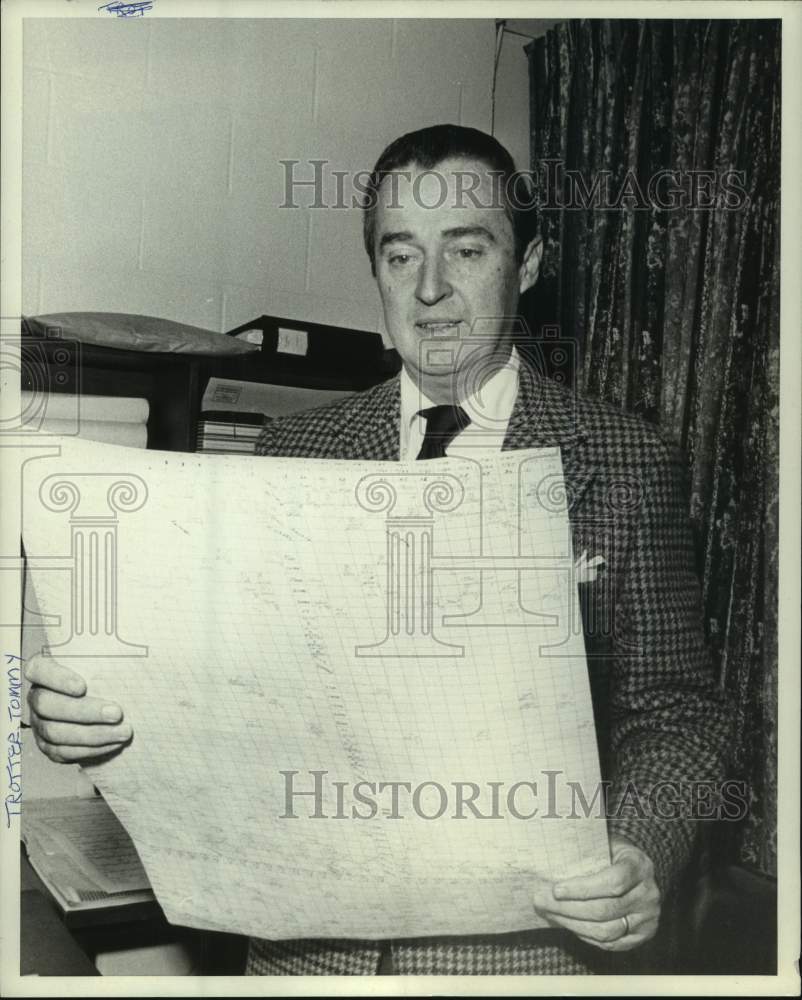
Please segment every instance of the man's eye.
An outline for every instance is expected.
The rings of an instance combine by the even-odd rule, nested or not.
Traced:
[[[410,263],[413,255],[405,253],[396,253],[390,255],[388,259],[391,266],[402,267]]]
[[[458,256],[462,259],[474,259],[482,256],[483,252],[481,248],[464,247],[458,249]]]

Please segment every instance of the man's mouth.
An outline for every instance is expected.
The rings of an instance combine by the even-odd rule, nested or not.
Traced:
[[[460,324],[460,320],[445,319],[439,320],[416,321],[415,327],[426,334],[434,336],[455,333],[458,329]]]

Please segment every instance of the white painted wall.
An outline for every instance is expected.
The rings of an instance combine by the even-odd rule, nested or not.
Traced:
[[[382,329],[379,305],[362,245],[359,210],[283,210],[284,174],[279,159],[327,159],[331,170],[369,170],[386,143],[405,131],[446,120],[489,129],[494,32],[493,20],[51,20],[28,19],[24,33],[23,216],[23,309],[27,313],[79,310],[128,311],[155,315],[225,331],[263,312],[368,329]],[[528,91],[524,39],[507,38],[501,55],[495,129],[523,166],[528,166]]]

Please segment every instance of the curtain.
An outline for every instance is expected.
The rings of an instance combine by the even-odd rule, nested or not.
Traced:
[[[749,783],[750,811],[744,823],[716,833],[727,857],[776,875],[777,639],[779,304],[780,22],[771,20],[575,20],[562,23],[529,45],[532,171],[537,185],[545,250],[539,287],[526,308],[537,329],[553,325],[576,342],[576,387],[657,423],[687,454],[691,485],[690,512],[696,533],[707,630],[720,683],[733,697],[736,715],[735,775]]]

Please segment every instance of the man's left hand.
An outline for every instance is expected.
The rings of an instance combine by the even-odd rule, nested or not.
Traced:
[[[535,908],[553,927],[562,927],[574,933],[582,940],[601,949],[618,952],[632,949],[651,939],[657,931],[660,913],[660,892],[655,881],[653,864],[645,853],[625,838],[614,834],[611,838],[611,865],[598,873],[537,885],[534,898]]]

